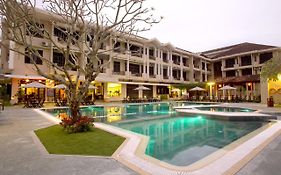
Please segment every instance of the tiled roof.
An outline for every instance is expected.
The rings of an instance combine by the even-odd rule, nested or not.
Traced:
[[[258,50],[263,50],[275,48],[279,48],[275,46],[263,45],[259,44],[249,43],[245,42],[247,43],[243,43],[226,47],[216,49],[203,52],[202,53],[201,55],[212,59],[212,58],[216,58],[226,56],[248,52]]]

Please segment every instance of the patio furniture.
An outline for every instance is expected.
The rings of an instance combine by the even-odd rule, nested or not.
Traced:
[[[0,99],[0,104],[2,112],[4,109],[4,100],[2,99]]]

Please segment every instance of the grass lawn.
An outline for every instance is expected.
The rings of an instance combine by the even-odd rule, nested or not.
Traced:
[[[47,150],[51,154],[86,155],[111,156],[115,151],[123,142],[125,138],[115,135],[99,129],[95,128],[88,132],[80,133],[69,134],[63,130],[63,128],[59,125],[55,125],[50,127],[37,130],[35,132]]]

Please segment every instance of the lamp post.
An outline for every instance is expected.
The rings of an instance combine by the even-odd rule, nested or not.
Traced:
[[[213,98],[212,96],[213,96],[212,92],[212,88],[215,83],[213,82],[208,82],[207,85],[209,85],[210,91],[209,95],[210,93],[210,100],[214,99]]]

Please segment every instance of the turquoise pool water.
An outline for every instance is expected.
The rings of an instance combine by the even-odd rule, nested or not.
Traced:
[[[170,116],[176,113],[173,109],[173,107],[177,106],[190,105],[195,103],[183,102],[174,102],[172,103],[155,103],[145,104],[129,105],[129,104],[117,106],[95,106],[81,107],[81,114],[85,116],[93,117],[97,117],[97,121],[106,122],[114,122],[122,120],[126,120],[144,118],[149,118],[165,116]],[[45,109],[46,112],[50,113],[55,116],[56,116],[61,113],[69,113],[68,109],[66,108],[54,108],[50,109]]]
[[[150,137],[149,143],[146,150],[146,154],[162,161],[175,165],[182,166],[189,165],[205,157],[253,131],[263,126],[266,123],[257,121],[245,122],[238,122],[214,120],[200,116],[178,116],[176,112],[173,110],[173,106],[191,105],[194,103],[178,102],[171,103],[159,103],[115,106],[110,106],[100,107],[96,106],[82,107],[81,110],[82,115],[97,117],[96,121],[103,122],[134,132],[145,135]],[[55,109],[44,109],[48,112],[55,116],[56,116],[60,113],[68,113],[68,108],[57,108]],[[211,110],[210,107],[203,108],[206,110]],[[234,110],[241,110],[244,108],[238,108]],[[221,108],[216,107],[216,111]]]
[[[252,112],[256,111],[256,110],[244,108],[232,107],[223,107],[217,106],[219,107],[196,107],[196,109],[207,111],[222,112]]]
[[[181,166],[189,165],[205,157],[229,144],[251,132],[263,126],[266,123],[260,122],[233,122],[214,120],[197,116],[192,117],[181,117],[165,118],[154,120],[149,120],[138,122],[124,122],[115,124],[115,126],[141,134],[151,137],[150,138],[148,146],[146,150],[146,154],[160,160],[174,165]]]

